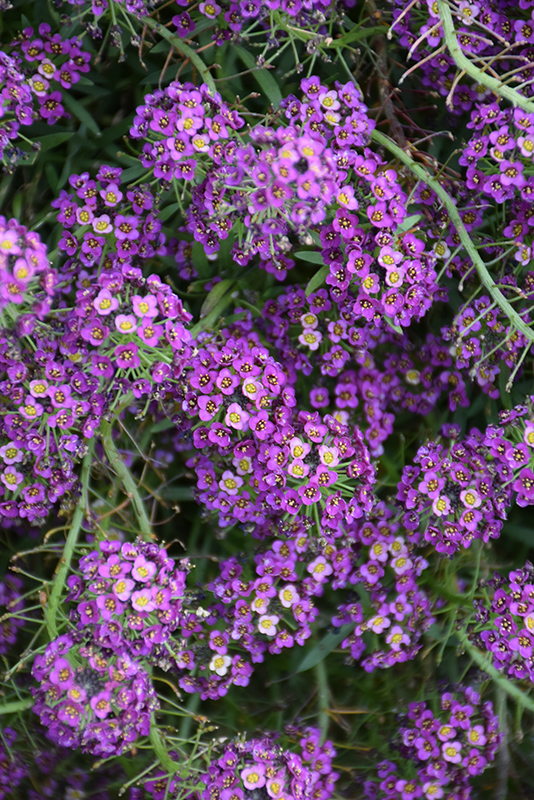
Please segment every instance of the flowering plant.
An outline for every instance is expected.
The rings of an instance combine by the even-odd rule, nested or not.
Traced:
[[[529,764],[534,720],[534,576],[530,512],[534,502],[533,308],[534,0],[202,0],[58,0],[53,6],[0,0],[0,629],[0,798],[127,800],[390,800],[528,797],[534,786]]]

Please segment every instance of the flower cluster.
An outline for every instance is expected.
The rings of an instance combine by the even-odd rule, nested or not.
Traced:
[[[466,0],[450,7],[459,48],[465,57],[480,64],[491,62],[495,74],[508,79],[519,93],[528,97],[532,95],[531,66],[534,53],[534,22],[529,10],[530,2],[513,3],[505,8],[496,0],[487,0],[483,3]],[[418,82],[427,90],[438,91],[452,111],[458,115],[470,110],[481,98],[491,96],[491,90],[477,82],[471,83],[464,71],[458,78],[457,67],[452,55],[444,47],[444,33],[437,3],[431,2],[413,4],[408,9],[402,0],[395,0],[393,29],[401,45],[409,49],[409,54],[416,61]]]
[[[344,191],[353,188],[345,186],[338,197],[341,208],[337,210],[333,222],[320,231],[323,261],[330,268],[326,281],[332,301],[343,306],[347,321],[365,323],[371,326],[407,327],[414,321],[422,318],[435,301],[444,299],[443,291],[438,288],[435,253],[427,251],[424,239],[414,235],[421,230],[418,225],[412,230],[405,230],[403,223],[407,213],[407,197],[399,186],[397,173],[367,147],[362,156],[357,157],[353,165],[354,176],[359,183],[362,196],[360,202]],[[354,213],[360,205],[367,212],[363,220]]]
[[[90,52],[84,51],[78,37],[64,38],[58,33],[53,33],[49,24],[40,23],[37,35],[31,27],[25,28],[19,37],[13,41],[8,51],[0,51],[0,108],[2,120],[0,124],[0,160],[8,171],[12,171],[23,154],[19,146],[15,144],[20,127],[31,125],[34,119],[41,119],[52,125],[61,117],[68,116],[62,103],[62,90],[68,90],[80,80],[81,74],[89,71]]]
[[[508,490],[514,491],[516,504],[522,507],[534,505],[534,397],[530,396],[523,405],[519,405],[508,411],[500,412],[500,425],[491,425],[486,429],[485,444],[496,462],[496,468],[508,486]]]
[[[443,433],[450,438],[448,447],[439,442],[430,442],[419,448],[414,460],[416,466],[405,466],[398,488],[398,499],[406,512],[403,521],[409,531],[417,532],[421,526],[424,539],[434,545],[439,553],[451,555],[461,547],[469,547],[473,540],[478,539],[485,541],[499,536],[512,498],[511,488],[508,484],[509,470],[503,463],[494,462],[484,436],[475,428],[460,441],[457,426],[447,426]]]
[[[353,629],[343,641],[341,647],[349,650],[351,659],[360,661],[367,673],[379,668],[383,669],[414,658],[422,646],[421,637],[435,620],[427,593],[418,586],[418,579],[429,564],[418,552],[414,544],[399,534],[399,524],[392,517],[393,512],[382,504],[378,504],[366,520],[357,522],[350,534],[354,541],[352,554],[340,548],[332,561],[337,567],[333,588],[358,585],[368,594],[363,602],[350,601],[338,605],[337,613],[332,621],[334,626],[352,625]]]
[[[19,753],[13,753],[13,746],[17,739],[17,734],[11,727],[3,727],[0,742],[0,800],[11,797],[12,793],[23,780],[26,776],[28,772],[28,767]]]
[[[365,782],[367,800],[410,800],[414,798],[462,798],[466,800],[472,796],[471,778],[483,773],[488,764],[493,761],[501,739],[498,729],[498,721],[491,702],[482,703],[479,693],[469,687],[460,687],[451,692],[444,692],[440,698],[441,713],[435,714],[426,702],[410,703],[408,713],[399,726],[399,754],[405,760],[404,765],[388,760],[378,765],[378,775],[380,782]]]
[[[296,646],[303,646],[311,635],[311,626],[319,613],[313,598],[322,595],[333,571],[331,560],[337,550],[326,545],[328,555],[321,555],[319,548],[314,547],[302,528],[299,536],[295,531],[293,539],[276,540],[270,548],[256,554],[252,565],[233,557],[219,564],[219,575],[204,587],[199,598],[191,595],[180,621],[181,640],[175,646],[175,664],[182,672],[180,687],[188,693],[200,692],[202,699],[216,699],[225,695],[231,685],[247,686],[255,664],[263,662],[267,654],[276,655]],[[209,605],[200,602],[207,595],[213,598]],[[301,562],[305,567],[304,578],[298,575]]]
[[[446,345],[432,334],[419,347],[404,334],[400,335],[387,326],[382,330],[354,324],[346,304],[333,304],[324,288],[307,295],[299,286],[293,286],[264,305],[261,323],[271,345],[284,355],[284,366],[293,385],[297,380],[298,372],[310,377],[309,403],[313,409],[329,409],[341,424],[358,424],[363,431],[373,456],[382,455],[384,442],[392,431],[396,412],[405,409],[425,416],[435,406],[443,392],[449,392],[449,407],[453,410],[468,403],[461,373],[453,368],[453,360]]]
[[[57,248],[68,257],[61,271],[68,274],[74,270],[79,286],[84,286],[83,280],[96,266],[108,270],[117,269],[128,275],[128,268],[133,268],[136,276],[141,277],[141,269],[148,259],[165,254],[165,237],[162,231],[162,224],[157,215],[155,199],[149,187],[145,185],[138,185],[130,189],[126,188],[121,178],[123,172],[121,168],[103,165],[92,179],[88,172],[70,175],[69,185],[73,191],[61,190],[59,197],[51,203],[58,210],[57,219],[64,230]]]
[[[287,376],[253,333],[249,338],[227,338],[223,346],[205,339],[202,347],[189,363],[187,392],[182,405],[184,413],[197,420],[193,432],[193,444],[202,452],[187,462],[197,473],[198,498],[207,508],[218,510],[220,526],[241,522],[263,524],[270,515],[322,514],[329,505],[348,520],[360,516],[370,505],[370,489],[374,482],[374,470],[360,430],[343,425],[329,415],[322,416],[319,412],[294,411],[296,403],[294,390],[287,386]]]
[[[248,32],[260,28],[265,40],[265,46],[258,62],[261,66],[265,61],[264,55],[270,50],[275,51],[268,61],[275,60],[277,48],[282,50],[291,42],[298,44],[299,40],[292,36],[292,29],[303,28],[313,44],[308,45],[308,52],[314,52],[318,45],[327,38],[327,18],[333,23],[341,21],[343,12],[353,4],[352,0],[337,0],[333,4],[327,0],[255,0],[208,0],[199,4],[198,8],[188,8],[188,0],[178,0],[178,4],[187,9],[172,19],[179,36],[188,37],[193,34],[197,28],[201,29],[202,23],[206,19],[216,21],[216,30],[212,37],[217,44],[221,45],[228,41],[246,39]]]
[[[71,575],[68,580],[70,592],[67,599],[77,603],[71,614],[71,619],[79,631],[101,648],[119,653],[128,653],[130,657],[152,664],[160,662],[171,633],[178,625],[185,588],[186,571],[178,569],[163,547],[140,541],[121,544],[115,541],[100,541],[99,548],[80,558],[78,574]]]
[[[130,389],[135,400],[146,397],[145,409],[153,400],[162,403],[173,396],[173,381],[178,377],[188,356],[190,335],[185,326],[192,319],[170,287],[154,274],[145,279],[139,266],[164,244],[160,234],[161,224],[151,213],[143,215],[152,205],[152,195],[141,187],[127,194],[131,214],[116,213],[111,209],[123,199],[119,188],[121,171],[103,167],[98,174],[99,184],[85,176],[72,176],[71,181],[85,201],[81,208],[67,192],[58,201],[60,221],[67,227],[59,245],[70,256],[57,272],[48,268],[40,241],[14,222],[7,223],[1,233],[2,291],[16,306],[6,305],[0,329],[2,382],[5,412],[0,419],[0,454],[3,464],[0,476],[0,515],[9,518],[43,519],[51,506],[74,489],[77,481],[73,468],[104,417],[112,417],[116,406]],[[27,293],[21,276],[33,269],[36,278],[28,283]],[[81,228],[80,241],[69,228],[77,223]],[[45,288],[34,293],[38,277]],[[109,208],[110,214],[99,213]]]
[[[8,220],[0,215],[0,321],[6,323],[10,318],[10,304],[17,305],[16,313],[21,314],[30,310],[38,319],[42,319],[50,309],[57,282],[57,272],[50,267],[47,255],[47,249],[37,233],[30,231],[15,219]]]
[[[5,613],[7,618],[0,620],[0,655],[6,655],[17,640],[17,631],[25,624],[16,616],[16,612],[24,608],[24,604],[21,595],[23,585],[21,579],[14,575],[6,575],[0,583],[0,607],[2,610],[2,617]]]
[[[468,371],[469,375],[490,397],[495,399],[501,395],[498,385],[499,378],[506,366],[511,374],[506,383],[509,389],[513,381],[523,373],[522,365],[532,348],[524,333],[520,332],[495,305],[487,295],[482,296],[463,305],[454,320],[453,326],[443,329],[443,338],[452,342],[451,352],[454,356],[456,368]],[[534,296],[534,273],[530,271],[520,285],[514,276],[502,276],[501,281],[501,290],[506,298],[514,302],[515,310],[519,311],[523,322],[530,324],[531,320],[528,311]]]
[[[528,561],[523,568],[510,572],[506,579],[496,572],[494,578],[484,583],[484,599],[474,600],[476,625],[469,626],[469,637],[475,644],[489,655],[496,668],[513,679],[534,681],[534,566]]]
[[[202,798],[223,796],[231,800],[244,800],[250,797],[262,797],[285,800],[295,796],[304,800],[327,800],[332,797],[339,774],[333,770],[332,760],[337,754],[330,740],[320,744],[320,730],[310,727],[303,730],[293,729],[287,732],[299,736],[299,752],[294,751],[298,748],[284,749],[276,740],[275,735],[245,740],[236,739],[226,743],[219,756],[214,753],[210,764],[205,773],[199,776],[203,789],[187,790],[190,800],[198,800]],[[156,776],[150,778],[145,784],[145,789],[154,800],[182,796],[182,779],[175,777],[168,778],[161,770]]]
[[[184,187],[194,180],[196,171],[209,169],[213,162],[220,163],[229,156],[235,145],[233,141],[237,131],[245,125],[243,119],[223,101],[219,93],[212,94],[204,83],[199,88],[192,84],[173,81],[165,90],[161,89],[146,96],[144,105],[137,107],[130,135],[132,139],[144,141],[140,161],[145,168],[153,170],[154,177],[164,181],[185,181]]]
[[[148,673],[142,666],[125,651],[119,654],[85,643],[82,634],[67,633],[51,641],[43,654],[35,657],[32,673],[39,685],[32,689],[35,701],[33,709],[46,729],[47,738],[62,747],[79,748],[84,752],[105,757],[119,755],[140,737],[149,735],[151,714],[160,707]]]
[[[351,167],[355,167],[356,152],[366,145],[373,125],[368,117],[361,93],[352,83],[344,84],[336,83],[336,90],[329,90],[314,76],[302,81],[303,101],[291,96],[282,103],[289,124],[273,126],[256,126],[250,134],[248,143],[234,144],[223,160],[212,152],[214,165],[203,182],[194,191],[188,214],[188,228],[209,252],[220,247],[218,241],[212,244],[211,239],[226,239],[233,226],[239,237],[231,252],[240,265],[247,265],[255,254],[259,256],[261,266],[281,280],[295,263],[284,254],[291,249],[288,236],[294,233],[306,242],[309,238],[309,228],[316,228],[326,219],[333,207],[357,209],[359,205],[348,182]]]
[[[482,220],[478,217],[476,234],[482,246],[480,251],[496,273],[500,291],[524,324],[531,325],[531,300],[534,275],[529,269],[532,254],[534,217],[532,213],[532,196],[534,192],[534,171],[532,165],[534,150],[534,116],[519,109],[503,109],[498,102],[475,105],[468,125],[474,132],[459,160],[465,168],[465,186],[473,204],[479,208],[498,207],[500,220],[499,233],[489,236],[482,231]],[[465,303],[457,313],[452,325],[442,330],[444,339],[452,342],[457,368],[466,370],[492,398],[500,395],[496,383],[505,366],[510,370],[509,387],[517,376],[521,376],[523,362],[531,350],[531,342],[503,312],[490,296],[482,295]],[[466,277],[472,270],[472,265],[451,258],[451,266]]]

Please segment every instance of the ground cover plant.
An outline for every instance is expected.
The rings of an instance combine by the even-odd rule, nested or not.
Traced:
[[[113,800],[459,800],[533,797],[534,697],[534,530],[534,0],[204,0],[49,0],[0,0],[0,798]]]

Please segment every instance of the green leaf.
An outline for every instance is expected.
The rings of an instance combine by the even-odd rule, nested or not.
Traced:
[[[212,76],[207,66],[194,49],[188,45],[178,36],[165,28],[165,26],[148,16],[143,18],[143,23],[160,35],[188,60],[200,73],[204,81],[209,88],[212,94],[215,94],[217,90]]]
[[[265,69],[257,67],[254,57],[250,52],[234,44],[234,50],[248,69],[253,70],[251,74],[259,85],[263,93],[268,99],[274,108],[278,108],[282,99],[282,95],[277,82],[273,76]]]
[[[63,133],[56,133],[40,137],[41,152],[45,152],[56,147],[64,142],[74,135],[72,132],[65,132]]]
[[[21,215],[23,200],[22,192],[18,192],[15,196],[12,202],[12,206],[13,216],[18,219],[20,219]]]
[[[303,672],[309,670],[324,659],[328,655],[354,630],[355,624],[350,623],[343,626],[335,633],[327,633],[320,642],[308,652],[307,652],[296,670],[297,673]]]
[[[401,233],[408,230],[416,225],[421,220],[422,216],[421,214],[415,214],[417,215],[412,215],[404,219],[404,220],[398,227],[396,231],[397,233]]]
[[[205,280],[212,275],[213,271],[207,258],[204,248],[201,243],[197,242],[193,243],[192,259],[198,274],[199,278]]]
[[[49,159],[45,164],[45,171],[47,178],[49,184],[52,190],[57,194],[58,184],[59,181],[57,172],[52,162]]]
[[[329,265],[324,265],[321,269],[316,272],[307,285],[305,292],[306,296],[308,296],[321,286],[322,286],[326,278],[329,273]]]
[[[217,284],[208,295],[202,307],[199,321],[191,330],[192,337],[196,337],[200,331],[209,329],[215,324],[227,306],[231,301],[231,290],[235,285],[235,281],[229,279],[225,279]]]
[[[165,498],[175,501],[184,501],[191,500],[193,496],[192,488],[187,486],[178,486],[176,487],[171,487],[163,489],[163,494]]]
[[[315,251],[297,251],[293,254],[301,260],[317,264],[324,265],[324,260],[322,254]]]
[[[76,100],[70,95],[66,93],[63,97],[63,100],[67,108],[78,120],[80,122],[86,125],[88,129],[92,131],[96,136],[100,135],[100,130],[92,115],[90,113],[80,102]]]
[[[403,335],[404,331],[403,331],[402,327],[394,323],[393,322],[387,315],[384,315],[384,319],[388,326],[395,331],[398,335]]]
[[[333,41],[331,45],[333,47],[344,47],[349,44],[365,38],[373,37],[377,35],[384,34],[388,31],[386,27],[375,26],[371,28],[362,28],[358,27],[353,29],[342,37]]]
[[[218,282],[211,290],[207,296],[201,308],[200,315],[200,320],[205,317],[217,306],[219,302],[233,285],[234,281],[230,279],[225,279]]]
[[[166,419],[154,424],[151,428],[151,433],[155,433],[167,430],[175,427],[174,423],[170,419]]]
[[[180,211],[181,208],[180,203],[176,202],[169,205],[163,209],[158,213],[158,217],[163,223],[177,211]]]
[[[126,182],[134,180],[144,173],[146,171],[144,167],[140,164],[138,166],[134,166],[127,169],[122,173],[121,178],[121,182]]]

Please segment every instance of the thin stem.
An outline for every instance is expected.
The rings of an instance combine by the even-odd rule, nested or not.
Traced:
[[[457,208],[453,200],[439,182],[429,175],[425,168],[418,164],[403,150],[394,143],[391,139],[375,129],[371,134],[372,139],[386,148],[411,169],[414,174],[428,185],[436,193],[443,203],[464,247],[471,259],[482,283],[509,320],[511,324],[525,336],[527,340],[534,342],[534,332],[525,322],[496,286],[489,272],[462,221]]]
[[[534,712],[534,699],[526,694],[497,670],[493,665],[492,661],[489,657],[478,650],[469,640],[467,634],[464,630],[457,630],[456,634],[464,646],[470,656],[481,669],[486,672],[495,683],[507,694],[518,702],[523,707]]]
[[[534,103],[530,101],[508,86],[503,86],[501,81],[488,75],[472,63],[464,54],[459,44],[454,26],[450,8],[444,0],[436,0],[438,9],[443,26],[444,38],[450,53],[459,69],[464,71],[480,84],[490,89],[498,95],[506,99],[514,105],[520,107],[529,113],[534,113]]]
[[[154,714],[151,715],[151,724],[149,738],[150,743],[163,768],[167,771],[168,774],[173,775],[180,772],[180,765],[171,758],[156,723]]]
[[[178,36],[173,34],[162,25],[154,20],[150,17],[144,17],[143,20],[147,26],[157,33],[168,42],[197,68],[203,79],[213,95],[216,93],[216,86],[207,66],[194,49],[190,47]]]
[[[15,713],[26,710],[26,709],[31,707],[34,703],[34,699],[31,697],[15,701],[0,706],[0,715],[7,714]]]
[[[136,482],[122,458],[113,440],[112,422],[105,421],[101,422],[101,433],[102,443],[111,468],[113,469],[120,479],[127,495],[131,498],[134,510],[140,530],[139,534],[144,540],[149,541],[155,538],[151,530],[151,524]],[[116,410],[116,418],[131,404],[133,396],[129,393]]]
[[[75,510],[59,566],[56,573],[53,586],[44,613],[47,628],[51,639],[56,638],[58,634],[56,620],[62,593],[81,527],[84,516],[87,514],[88,486],[93,453],[93,441],[91,441],[88,452],[83,460],[80,475],[81,495]]]
[[[329,693],[325,663],[322,659],[315,667],[318,689],[318,707],[319,705],[318,722],[319,728],[321,732],[321,744],[323,744],[328,732],[329,718],[328,710],[329,708]]]

